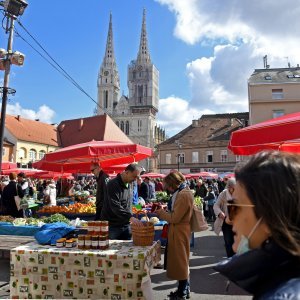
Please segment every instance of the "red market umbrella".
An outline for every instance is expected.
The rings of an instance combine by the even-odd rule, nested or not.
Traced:
[[[300,112],[289,114],[260,123],[243,128],[232,133],[228,148],[235,154],[240,155],[251,155],[263,150],[276,150],[289,152],[300,153]]]
[[[208,178],[213,178],[217,179],[218,178],[218,174],[210,172],[208,172],[202,171],[204,172],[194,173],[186,174],[185,177],[188,178],[197,178],[201,177]]]
[[[17,163],[13,163],[8,161],[3,161],[1,165],[1,170],[5,170],[10,169],[17,168]]]
[[[112,174],[121,172],[125,170],[125,168],[129,165],[127,164],[121,164],[123,165],[118,165],[108,166],[103,168],[104,172],[108,173],[112,173]]]
[[[37,173],[34,177],[42,179],[55,179],[55,180],[59,178],[74,179],[74,178],[71,173],[62,173],[49,171],[45,171],[43,172]]]
[[[152,178],[164,178],[166,175],[159,173],[144,173],[144,174],[140,176],[143,178],[147,177]]]
[[[35,169],[19,168],[14,168],[10,169],[4,170],[2,172],[3,175],[9,175],[11,173],[15,173],[17,174],[22,172],[27,176],[32,176],[42,171],[40,170]]]
[[[83,172],[90,173],[90,166],[91,162],[98,162],[103,168],[114,165],[127,164],[139,161],[151,156],[152,154],[152,149],[147,147],[136,144],[118,142],[114,141],[92,141],[90,142],[74,145],[57,150],[57,151],[46,154],[43,159],[38,162],[33,164],[36,167],[40,169],[59,172]]]

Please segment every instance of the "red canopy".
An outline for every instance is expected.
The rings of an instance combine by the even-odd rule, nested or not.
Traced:
[[[232,133],[228,148],[235,154],[242,155],[249,155],[254,154],[262,150],[276,150],[299,153],[300,151],[300,112],[289,114],[247,127],[236,131]]]
[[[15,168],[17,168],[17,163],[13,163],[8,161],[2,161],[1,168],[1,170],[5,170]]]
[[[55,179],[55,180],[59,178],[74,179],[74,178],[71,173],[63,173],[47,171],[43,171],[45,172],[40,172],[34,175],[36,176],[33,177],[44,179]]]
[[[22,172],[27,176],[31,176],[40,172],[42,171],[35,169],[19,168],[13,168],[11,169],[4,170],[3,169],[2,174],[7,175],[9,175],[11,173],[15,173],[17,174]]]
[[[212,172],[208,172],[202,171],[204,172],[194,173],[186,174],[185,177],[188,178],[197,178],[201,177],[208,178],[216,178],[214,179],[218,178],[218,174]]]
[[[111,141],[91,141],[91,142],[74,145],[60,149],[54,152],[47,153],[42,160],[33,164],[36,167],[40,169],[61,172],[83,172],[90,173],[90,166],[91,162],[99,162],[103,168],[113,165],[128,164],[133,162],[142,160],[152,155],[152,149],[141,145]]]
[[[146,173],[140,176],[143,178],[147,177],[152,178],[163,178],[167,175],[164,174],[156,173]]]

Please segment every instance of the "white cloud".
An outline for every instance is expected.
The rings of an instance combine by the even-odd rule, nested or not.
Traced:
[[[271,67],[287,67],[288,60],[294,67],[300,60],[299,41],[297,35],[297,28],[300,28],[300,1],[286,0],[263,0],[247,0],[243,1],[229,0],[216,1],[208,0],[154,0],[165,6],[176,16],[176,22],[174,30],[175,37],[190,45],[200,43],[206,46],[210,45],[214,48],[211,57],[200,57],[186,64],[187,75],[189,79],[192,97],[186,105],[191,109],[201,112],[205,109],[219,113],[248,111],[248,96],[247,81],[255,68],[263,68],[263,56],[268,54],[268,63]],[[190,119],[188,124],[192,123]]]
[[[50,108],[46,105],[43,105],[39,107],[37,111],[31,110],[33,109],[28,109],[22,108],[20,104],[18,102],[15,104],[7,104],[6,114],[17,115],[19,115],[25,118],[35,120],[33,119],[38,119],[42,122],[49,123],[53,123],[53,119],[55,115],[55,111]]]
[[[171,136],[177,133],[181,130],[190,125],[192,119],[197,119],[203,114],[211,114],[215,112],[208,109],[199,110],[194,108],[189,107],[189,102],[183,99],[173,96],[171,96],[165,99],[160,99],[159,103],[158,124],[166,130],[168,136]]]

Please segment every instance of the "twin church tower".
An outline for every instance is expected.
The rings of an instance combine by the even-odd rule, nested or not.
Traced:
[[[108,33],[104,58],[99,71],[97,83],[98,91],[98,114],[108,114],[122,131],[135,143],[143,145],[152,148],[157,144],[165,140],[165,134],[164,130],[159,128],[156,123],[156,115],[158,111],[159,91],[159,72],[151,61],[148,45],[146,26],[146,13],[144,8],[139,49],[136,60],[131,61],[128,67],[127,82],[129,93],[128,97],[123,95],[120,98],[120,81],[114,51],[112,23],[112,14],[110,17]],[[152,171],[155,167],[155,163],[148,162],[147,169]]]

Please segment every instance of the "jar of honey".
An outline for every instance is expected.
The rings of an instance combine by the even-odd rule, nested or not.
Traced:
[[[85,235],[78,235],[78,241],[77,243],[78,249],[84,249],[85,247]]]
[[[56,246],[57,248],[61,248],[65,246],[66,238],[61,238],[56,241]]]
[[[86,235],[85,238],[85,249],[91,249],[91,240],[92,236],[90,235]]]
[[[93,235],[94,231],[94,221],[89,221],[87,222],[88,226],[87,228],[88,232],[89,235]]]
[[[98,249],[99,249],[99,244],[98,239],[99,237],[95,235],[91,237],[91,249],[95,250]]]
[[[99,237],[99,249],[101,250],[105,250],[107,249],[106,242],[107,236],[103,234],[102,233]]]
[[[68,248],[72,248],[73,246],[73,239],[68,239],[70,240],[66,240],[65,247]]]
[[[107,221],[101,221],[101,228],[100,230],[102,234],[104,234],[108,233],[109,229],[109,222]]]

